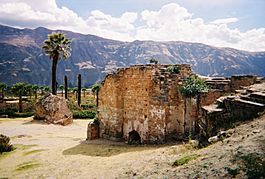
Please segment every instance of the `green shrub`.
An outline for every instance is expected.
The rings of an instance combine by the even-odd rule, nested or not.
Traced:
[[[8,117],[21,118],[30,117],[34,115],[34,112],[28,112],[20,113],[16,112],[14,113]]]
[[[225,167],[225,169],[228,173],[229,174],[233,176],[234,177],[239,174],[240,168],[236,167],[236,168]]]
[[[171,65],[172,66],[168,66],[166,70],[172,74],[179,74],[180,70],[180,67],[179,66],[175,66]]]
[[[83,110],[81,111],[73,111],[73,118],[76,119],[85,119],[89,118],[87,119],[91,119],[95,118],[96,114],[96,113],[95,111],[87,110]]]
[[[191,161],[196,159],[200,156],[196,154],[191,155],[185,156],[175,161],[172,166],[180,166],[186,164]]]
[[[100,123],[100,122],[98,118],[94,118],[94,119],[93,123],[97,124],[99,127]]]
[[[203,80],[198,77],[191,76],[185,79],[183,85],[180,87],[180,91],[183,96],[191,98],[196,96],[201,93],[201,92],[209,89],[209,88],[204,80]]]
[[[13,108],[8,108],[6,109],[1,109],[0,111],[0,115],[6,115],[11,116],[18,111],[17,109]]]
[[[95,108],[97,106],[94,104],[83,104],[82,103],[81,108],[85,110]]]
[[[4,152],[8,152],[13,150],[13,147],[10,143],[10,138],[4,135],[0,134],[0,153],[2,154]]]
[[[0,115],[8,115],[8,117],[15,118],[19,118],[30,117],[34,115],[34,112],[30,111],[25,112],[21,113],[19,113],[17,109],[11,108],[6,108],[8,109],[0,110]]]

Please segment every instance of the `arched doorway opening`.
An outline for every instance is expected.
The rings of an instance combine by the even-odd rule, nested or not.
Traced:
[[[129,131],[129,135],[128,142],[130,144],[141,144],[141,138],[138,132],[134,130],[133,129],[130,133]]]

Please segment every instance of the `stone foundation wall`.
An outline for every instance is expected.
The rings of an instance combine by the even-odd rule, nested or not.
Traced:
[[[190,130],[190,126],[194,123],[193,107],[186,104],[187,109],[192,109],[187,111],[192,111],[185,114],[185,105],[184,100],[177,89],[181,83],[183,79],[191,74],[191,70],[189,65],[180,65],[181,70],[180,70],[179,74],[173,74],[167,71],[168,65],[147,65],[145,66],[137,65],[129,68],[120,69],[115,73],[106,77],[105,81],[103,81],[99,96],[98,118],[100,119],[100,136],[106,138],[112,139],[121,138],[128,140],[130,132],[134,130],[139,133],[139,134],[143,143],[161,142],[165,142],[171,134],[182,133],[186,130]],[[189,119],[187,123],[184,119],[185,117]]]

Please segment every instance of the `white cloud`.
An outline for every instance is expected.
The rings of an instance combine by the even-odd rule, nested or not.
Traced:
[[[11,0],[0,0],[0,22],[7,25],[34,28],[41,26],[53,29],[62,29],[89,34],[95,34],[107,38],[126,41],[139,40],[175,41],[181,41],[198,42],[221,47],[229,47],[251,51],[265,51],[265,28],[253,29],[246,32],[242,32],[237,29],[232,29],[228,27],[228,23],[234,23],[239,20],[235,17],[220,19],[207,23],[202,18],[194,18],[192,13],[177,4],[173,3],[162,6],[160,10],[156,11],[144,10],[139,14],[135,12],[126,12],[119,17],[114,17],[110,14],[106,14],[98,10],[92,11],[87,19],[82,18],[73,11],[66,7],[57,7],[55,0]],[[202,0],[190,0],[188,1],[198,2]],[[225,0],[226,4],[232,0]],[[213,0],[217,3],[219,0]]]
[[[238,18],[225,18],[221,19],[217,19],[211,22],[213,24],[226,24],[233,23],[238,21]]]

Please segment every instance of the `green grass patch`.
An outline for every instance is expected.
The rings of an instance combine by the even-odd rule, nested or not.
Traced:
[[[17,165],[16,170],[17,171],[22,171],[27,170],[38,167],[39,165],[40,167],[40,164],[35,162],[27,162]]]
[[[24,150],[30,149],[30,148],[38,146],[39,145],[34,144],[30,145],[16,144],[14,146],[15,149]]]
[[[39,145],[33,144],[35,145],[28,145],[17,144],[13,145],[13,150],[9,152],[4,152],[1,154],[0,155],[0,160],[4,159],[5,158],[10,156],[16,152],[20,150],[22,150],[22,151],[30,149],[30,148],[38,146]]]
[[[200,155],[194,154],[190,155],[187,155],[183,157],[181,157],[181,158],[176,160],[172,165],[173,166],[180,166],[186,164],[191,161],[194,160],[195,160],[200,157]]]
[[[32,150],[24,153],[23,155],[25,156],[37,153],[42,152],[47,150],[43,149],[38,149],[36,150]]]

